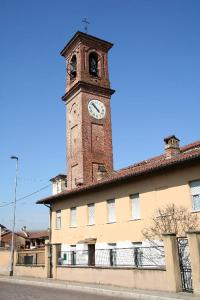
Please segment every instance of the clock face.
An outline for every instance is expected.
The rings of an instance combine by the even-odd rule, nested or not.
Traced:
[[[96,119],[103,119],[105,117],[106,113],[106,108],[105,106],[101,101],[97,100],[90,100],[88,104],[88,110],[90,114],[90,115]]]

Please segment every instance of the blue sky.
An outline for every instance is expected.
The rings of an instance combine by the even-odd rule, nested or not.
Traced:
[[[116,91],[112,98],[112,121],[114,162],[115,170],[164,152],[163,138],[170,134],[177,134],[183,146],[200,138],[200,124],[199,120],[200,98],[200,1],[196,0],[122,0],[102,0],[98,2],[87,0],[81,1],[51,0],[35,1],[19,0],[0,0],[0,101],[1,105],[0,116],[0,135],[1,139],[0,158],[0,222],[10,227],[12,218],[12,206],[1,206],[13,200],[15,165],[14,161],[10,160],[10,155],[19,155],[19,174],[18,199],[49,184],[49,179],[61,172],[66,172],[66,148],[65,107],[60,98],[65,92],[65,61],[58,53],[77,30],[83,30],[82,20],[85,16],[90,20],[89,33],[112,42],[114,46],[109,55],[109,70],[111,85]],[[35,204],[36,200],[51,194],[51,186],[38,193],[17,203],[17,229],[25,225],[29,228],[46,228],[48,224],[48,209]]]

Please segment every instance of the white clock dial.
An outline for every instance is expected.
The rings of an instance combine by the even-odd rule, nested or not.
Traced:
[[[91,116],[97,119],[103,119],[105,117],[106,113],[106,108],[105,106],[101,101],[97,100],[93,99],[95,100],[90,100],[88,104],[88,110]]]

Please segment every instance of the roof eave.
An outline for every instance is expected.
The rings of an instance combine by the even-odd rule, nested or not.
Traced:
[[[60,55],[64,57],[66,56],[66,53],[73,44],[74,43],[80,38],[82,37],[83,38],[95,41],[97,41],[103,44],[107,47],[108,50],[112,48],[113,46],[113,44],[112,43],[96,37],[82,32],[81,31],[77,31],[75,34],[69,41],[62,50],[61,49]]]
[[[183,158],[182,160],[172,161],[166,165],[162,165],[151,168],[147,170],[138,171],[137,173],[132,173],[121,176],[123,177],[118,177],[110,179],[111,180],[97,182],[96,184],[90,186],[86,186],[79,189],[75,189],[67,193],[65,192],[37,201],[36,204],[50,204],[54,202],[55,200],[60,199],[66,198],[82,193],[80,194],[97,189],[103,186],[106,187],[115,183],[119,182],[124,182],[130,179],[158,172],[159,171],[169,169],[178,165],[183,165],[188,163],[199,159],[200,161],[200,153],[198,153],[198,154],[186,159]]]

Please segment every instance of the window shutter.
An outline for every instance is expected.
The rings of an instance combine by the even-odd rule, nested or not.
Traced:
[[[192,197],[192,207],[193,211],[200,211],[200,180],[198,180],[190,182],[190,186]]]
[[[115,212],[115,199],[112,199],[107,201],[108,213],[108,222],[114,222],[116,221]]]
[[[88,224],[91,225],[95,224],[95,205],[93,204],[89,204],[88,207]]]
[[[59,211],[56,211],[56,229],[61,229],[61,210],[57,210]]]
[[[132,212],[132,219],[140,219],[140,203],[139,194],[137,193],[138,194],[134,194],[130,196],[131,200]]]
[[[70,226],[72,227],[76,227],[77,223],[77,222],[76,207],[72,207],[74,208],[71,208],[71,219]]]
[[[194,181],[190,182],[191,194],[194,195],[199,195],[200,193],[200,180],[196,180],[198,181]]]

